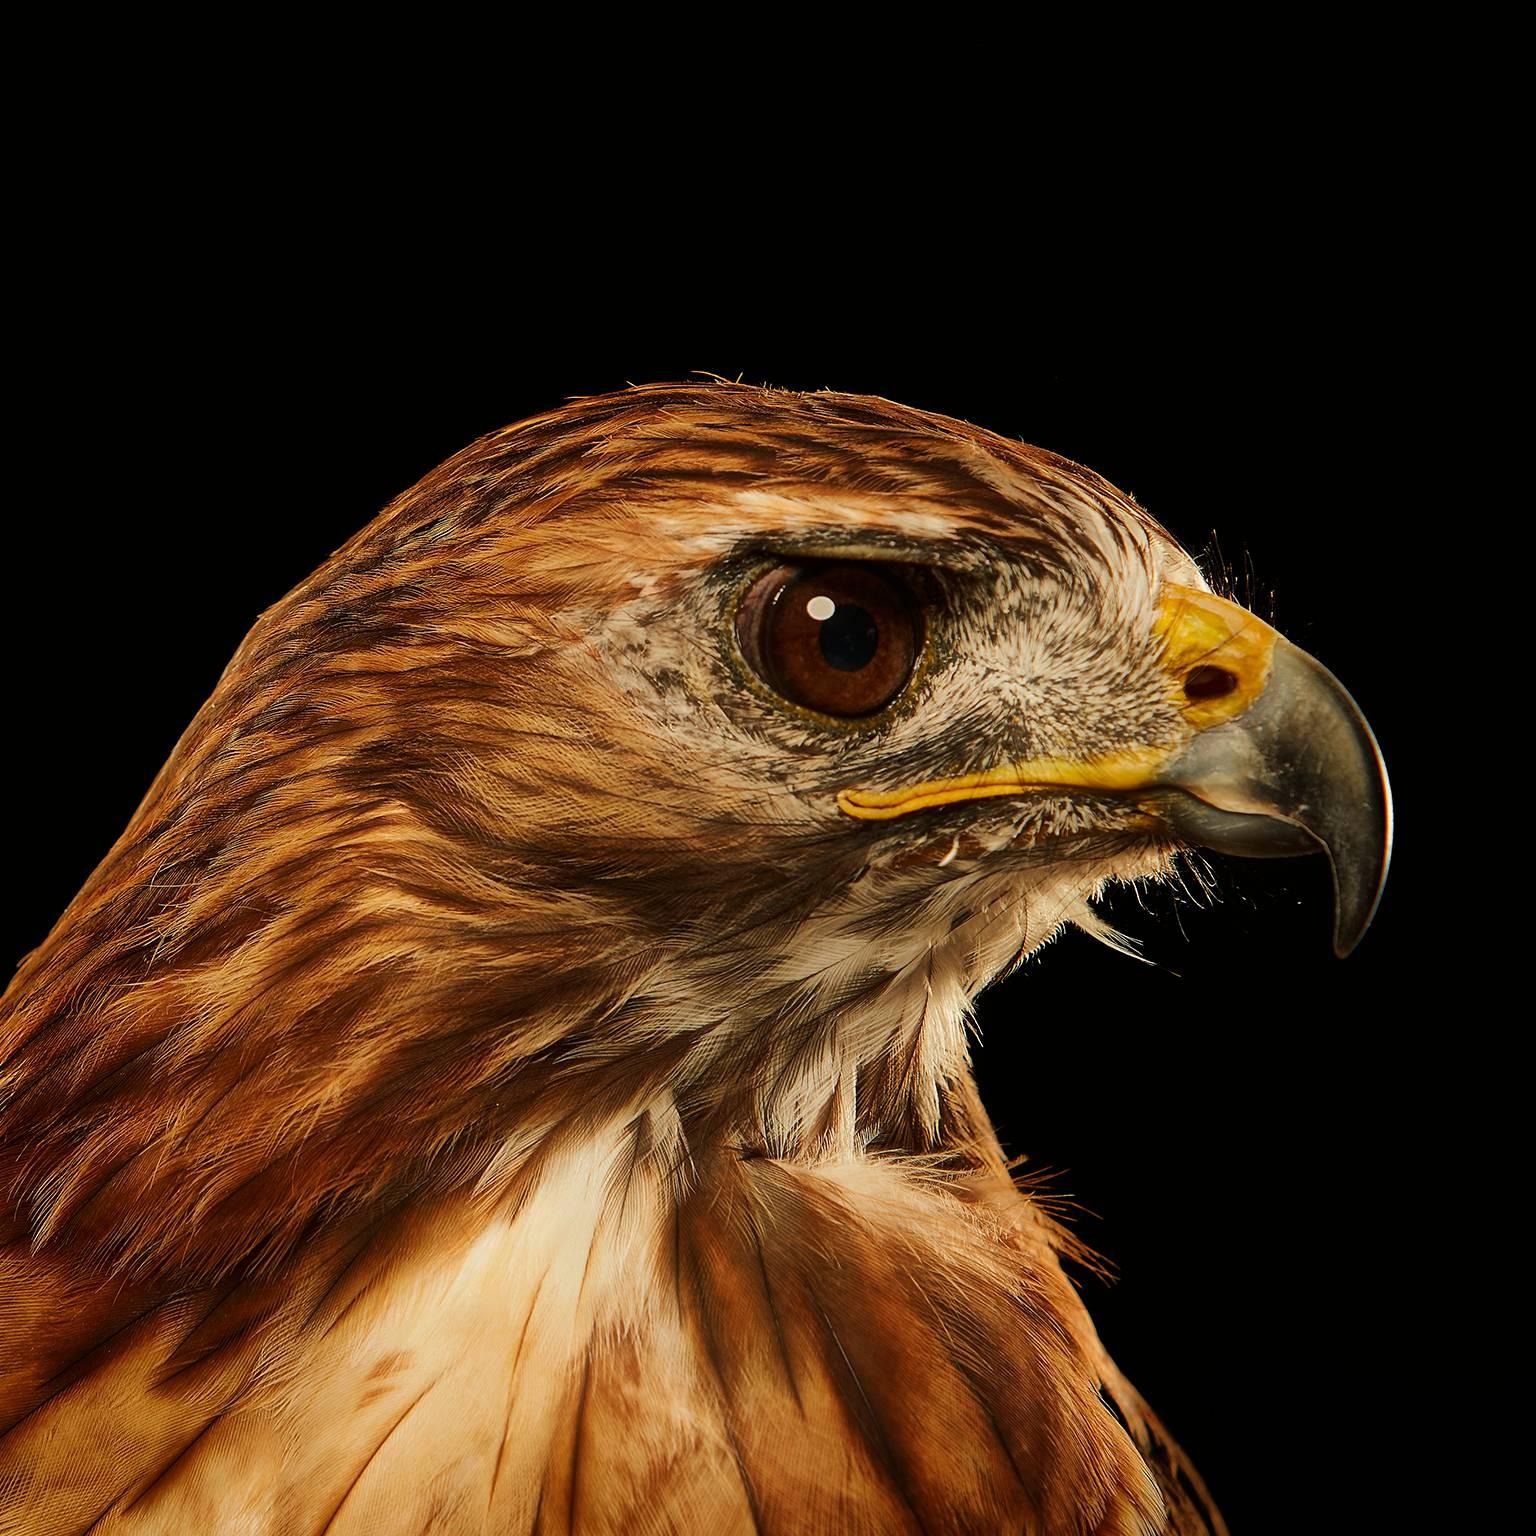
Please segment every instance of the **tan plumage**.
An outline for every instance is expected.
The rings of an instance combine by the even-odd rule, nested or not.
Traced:
[[[11,985],[0,1011],[0,1173],[9,1201],[0,1260],[0,1531],[1133,1533],[1223,1529],[1190,1469],[1106,1358],[1058,1258],[1069,1241],[1010,1178],[968,1069],[964,1017],[975,992],[1067,922],[1098,926],[1086,902],[1104,879],[1158,875],[1177,844],[1131,801],[1060,794],[979,801],[931,817],[861,823],[838,811],[840,789],[951,776],[1015,759],[1090,759],[1179,730],[1151,617],[1164,584],[1204,585],[1192,564],[1135,505],[1084,469],[966,426],[872,399],[719,385],[650,387],[584,401],[476,442],[396,502],[255,626],[118,843]],[[747,561],[786,548],[902,562],[943,557],[943,646],[910,700],[872,730],[837,728],[774,705],[730,648],[729,606]]]

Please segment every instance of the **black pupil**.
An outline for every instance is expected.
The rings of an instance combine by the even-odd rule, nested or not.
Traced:
[[[874,657],[879,645],[879,630],[874,619],[866,609],[853,604],[838,604],[831,616],[821,622],[819,630],[820,649],[824,658],[832,667],[848,672],[861,671]]]

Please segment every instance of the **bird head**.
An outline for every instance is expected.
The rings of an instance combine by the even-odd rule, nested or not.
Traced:
[[[639,1116],[674,1168],[724,1143],[785,1157],[858,1146],[943,1147],[966,1057],[965,1014],[975,993],[1070,922],[1104,932],[1089,903],[1106,880],[1157,877],[1191,844],[1266,856],[1322,849],[1334,860],[1340,952],[1365,930],[1386,868],[1390,808],[1379,754],[1360,714],[1332,676],[1254,616],[1209,590],[1195,565],[1137,504],[1091,473],[1050,454],[884,400],[717,385],[649,387],[577,402],[474,443],[403,496],[259,621],[110,856],[11,988],[6,1025],[9,1159],[39,1235],[78,1231],[117,1253],[220,1264],[289,1242],[324,1213],[454,1180],[498,1187],[594,1116]]]

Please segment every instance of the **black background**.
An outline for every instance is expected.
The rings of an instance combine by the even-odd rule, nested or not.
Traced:
[[[399,491],[474,436],[577,395],[707,370],[753,382],[876,393],[1033,441],[1083,462],[1134,494],[1193,552],[1218,546],[1261,612],[1343,678],[1374,725],[1393,774],[1401,817],[1397,865],[1375,926],[1349,961],[1331,956],[1328,875],[1320,860],[1262,864],[1215,860],[1219,899],[1202,906],[1163,891],[1113,897],[1112,916],[1145,946],[1145,965],[1069,934],[982,1000],[977,1061],[984,1092],[1009,1148],[1048,1171],[1080,1234],[1116,1266],[1113,1284],[1083,1276],[1083,1291],[1113,1353],[1189,1449],[1238,1531],[1303,1528],[1325,1478],[1340,1525],[1390,1432],[1377,1406],[1393,1387],[1419,1243],[1407,1215],[1423,1128],[1424,1045],[1404,1021],[1432,987],[1429,880],[1422,857],[1423,640],[1415,609],[1427,548],[1412,532],[1440,514],[1425,462],[1427,392],[1441,388],[1415,331],[1362,270],[1294,288],[1248,282],[1148,305],[1145,329],[1035,287],[1023,272],[920,274],[873,294],[852,266],[805,277],[806,304],[771,288],[769,263],[748,265],[735,289],[695,291],[688,273],[721,257],[679,250],[665,288],[633,276],[620,255],[592,277],[508,271],[503,283],[292,257],[285,267],[225,242],[218,254],[165,248],[50,291],[29,373],[36,485],[13,516],[4,666],[15,818],[7,832],[3,964],[36,944],[121,827],[252,620]]]

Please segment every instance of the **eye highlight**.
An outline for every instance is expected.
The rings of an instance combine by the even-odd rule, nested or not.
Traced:
[[[742,597],[734,620],[741,653],[761,680],[788,702],[827,715],[851,719],[878,713],[900,693],[912,676],[922,645],[922,613],[907,584],[885,568],[869,563],[837,562],[781,566],[758,579]]]

